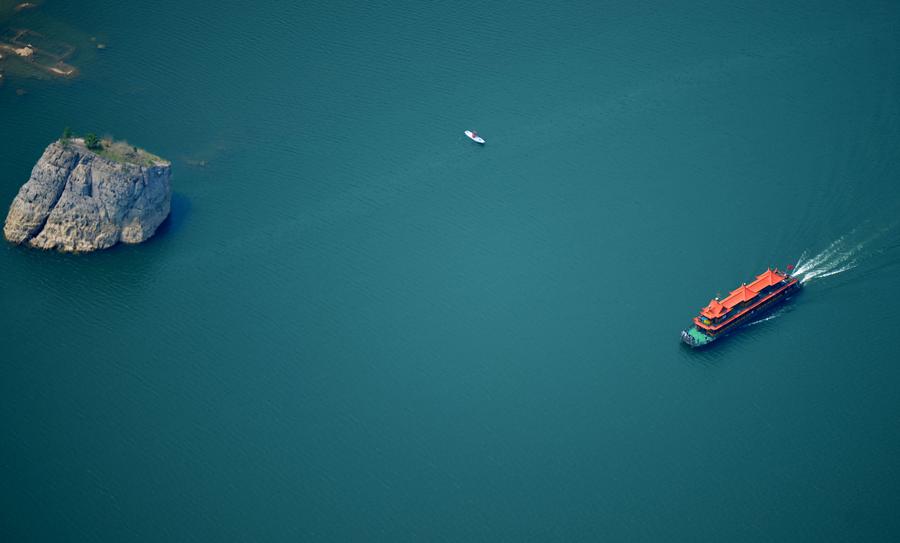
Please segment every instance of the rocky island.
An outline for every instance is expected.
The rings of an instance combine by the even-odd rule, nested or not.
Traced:
[[[171,194],[170,179],[171,171],[170,162],[123,142],[100,141],[90,135],[85,138],[65,138],[49,145],[33,169],[30,178],[20,189],[11,206],[4,225],[4,235],[10,242],[66,252],[84,252],[111,247],[118,242],[139,243],[151,237],[170,212]]]

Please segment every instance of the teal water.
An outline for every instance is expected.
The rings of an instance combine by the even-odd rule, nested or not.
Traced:
[[[898,397],[900,206],[900,7],[894,2],[684,2],[667,6],[621,2],[219,2],[47,2],[12,22],[76,42],[79,77],[69,82],[6,78],[0,89],[0,204],[10,202],[44,148],[65,126],[119,136],[173,161],[175,194],[171,219],[147,244],[74,257],[0,245],[0,541],[892,541],[900,539]],[[702,305],[766,268],[798,262],[807,286],[790,306],[703,353],[679,345],[679,332]],[[463,137],[463,129],[476,128],[489,142],[478,148]],[[109,47],[93,51],[91,36]]]

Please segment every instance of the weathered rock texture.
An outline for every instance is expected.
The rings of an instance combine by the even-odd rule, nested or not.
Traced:
[[[170,182],[170,163],[159,160],[149,167],[102,158],[86,148],[80,140],[72,140],[66,146],[57,141],[49,146],[33,169],[30,178],[21,188],[11,206],[4,225],[4,234],[7,240],[17,244],[26,243],[35,247],[71,252],[86,252],[110,247],[118,242],[139,243],[151,237],[170,212],[171,193]]]

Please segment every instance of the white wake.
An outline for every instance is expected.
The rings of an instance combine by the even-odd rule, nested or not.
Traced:
[[[781,314],[779,313],[775,313],[761,319],[748,323],[748,327],[763,323],[776,318]]]
[[[819,279],[840,274],[853,269],[857,266],[867,245],[880,236],[885,231],[883,230],[860,240],[855,230],[842,236],[832,242],[821,252],[811,257],[807,257],[806,251],[802,254],[795,267],[792,274],[799,279],[802,285],[814,279]]]

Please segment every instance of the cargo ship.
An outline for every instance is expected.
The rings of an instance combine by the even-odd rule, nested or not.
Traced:
[[[681,332],[682,341],[693,348],[703,347],[762,316],[774,307],[784,301],[801,288],[799,280],[788,273],[769,268],[748,285],[745,283],[721,300],[717,297],[711,300],[693,320],[693,326]]]

